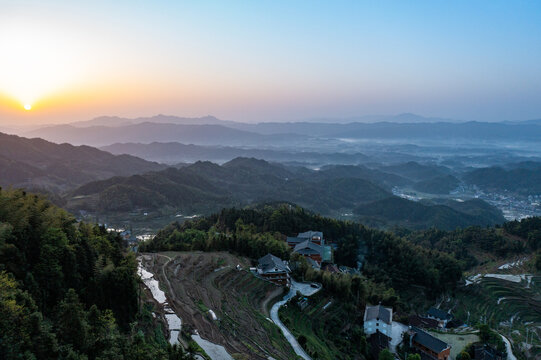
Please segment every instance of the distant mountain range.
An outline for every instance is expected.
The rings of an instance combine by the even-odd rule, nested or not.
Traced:
[[[238,122],[227,120],[222,120],[210,115],[199,117],[183,117],[159,114],[154,116],[146,117],[129,118],[114,116],[102,116],[90,120],[74,122],[67,124],[78,127],[101,126],[115,127],[149,122],[154,123],[163,123],[187,125],[219,125],[230,126],[255,125],[255,123],[250,123]],[[405,123],[420,123],[443,122],[462,122],[450,119],[431,117],[425,117],[410,113],[405,113],[397,115],[370,115],[357,117],[341,118],[317,118],[295,121],[302,123],[331,123],[335,124],[340,123],[369,123],[382,122]]]
[[[220,125],[190,125],[146,122],[135,124],[111,127],[101,126],[77,127],[70,125],[58,125],[43,128],[26,133],[25,136],[38,137],[58,143],[67,142],[76,145],[104,146],[119,142],[137,142],[142,143],[179,141],[201,145],[239,145],[270,144],[278,144],[299,139],[298,135],[264,135],[231,128]]]
[[[134,143],[114,144],[107,146],[101,147],[101,149],[117,155],[124,154],[128,154],[150,160],[170,164],[201,161],[209,161],[221,163],[226,162],[238,157],[253,157],[269,161],[287,163],[320,164],[359,164],[369,161],[368,157],[360,153],[329,153],[306,151],[266,150],[262,149],[247,149],[235,147],[221,146],[201,146],[192,144],[188,145],[176,142],[162,143],[155,142],[148,144]]]
[[[105,146],[117,143],[177,142],[200,145],[227,146],[313,146],[329,142],[353,139],[413,140],[448,141],[463,139],[470,141],[537,141],[541,136],[541,126],[538,121],[507,123],[463,122],[442,122],[446,119],[423,118],[412,114],[404,114],[392,117],[371,117],[379,122],[368,123],[364,122],[334,123],[314,122],[264,123],[252,124],[220,120],[210,116],[199,118],[185,118],[161,115],[153,117],[132,119],[112,117],[103,117],[84,122],[80,122],[67,125],[52,125],[22,134],[31,137],[41,137],[47,140],[57,142],[67,142],[77,145]]]
[[[102,116],[90,120],[74,122],[67,124],[76,127],[85,127],[98,126],[115,127],[146,123],[178,124],[179,125],[227,125],[235,122],[230,121],[220,120],[213,116],[195,117],[194,118],[173,116],[160,114],[152,117],[124,118],[115,116]]]
[[[410,113],[404,113],[396,115],[368,115],[355,117],[341,118],[315,118],[307,119],[301,122],[320,123],[340,123],[344,124],[349,123],[374,123],[381,122],[404,123],[422,123],[445,122],[458,123],[463,121],[446,118],[432,117],[426,117]]]
[[[0,185],[30,188],[40,188],[55,191],[65,190],[95,180],[105,179],[114,176],[127,176],[139,173],[164,169],[164,165],[148,161],[129,155],[122,155],[118,156],[87,146],[75,146],[68,144],[56,144],[40,139],[31,139],[0,133]]]
[[[461,123],[393,123],[384,122],[368,124],[361,123],[339,124],[297,123],[280,124],[276,123],[265,123],[241,128],[262,134],[293,133],[314,136],[342,139],[421,139],[438,140],[461,139],[506,140],[537,140],[541,134],[541,126],[534,124],[514,124],[471,122]]]

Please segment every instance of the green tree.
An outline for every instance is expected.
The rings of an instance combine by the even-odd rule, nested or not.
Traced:
[[[394,356],[388,349],[384,349],[379,353],[378,360],[394,360]]]
[[[58,334],[60,338],[65,343],[73,345],[74,349],[80,351],[86,350],[87,344],[87,337],[89,328],[86,319],[86,314],[77,294],[74,289],[69,289],[64,299],[60,302],[58,317]]]

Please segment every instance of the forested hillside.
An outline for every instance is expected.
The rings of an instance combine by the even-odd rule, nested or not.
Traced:
[[[405,231],[399,232],[409,241],[427,248],[436,249],[451,254],[458,260],[462,262],[463,268],[467,269],[475,266],[490,259],[500,259],[519,254],[526,254],[537,249],[529,247],[525,238],[520,238],[512,236],[498,228],[467,227],[467,228],[448,231],[433,229],[413,232]]]
[[[440,204],[426,201],[420,202],[416,202],[397,197],[390,197],[384,199],[365,204],[360,205],[354,209],[354,213],[359,216],[361,222],[374,226],[381,226],[391,224],[399,227],[403,227],[413,229],[421,229],[429,227],[434,227],[440,229],[449,230],[477,225],[482,226],[500,224],[506,220],[497,209],[480,200],[471,200],[460,203],[452,200],[446,201],[440,201]]]
[[[161,230],[154,239],[141,245],[140,251],[227,251],[247,256],[255,260],[269,252],[289,261],[293,269],[294,278],[323,284],[323,290],[308,299],[306,311],[300,311],[295,305],[280,309],[280,317],[313,357],[329,359],[341,358],[346,359],[367,358],[369,350],[360,326],[365,305],[381,303],[392,308],[398,319],[412,313],[422,313],[443,294],[455,294],[463,289],[462,274],[483,262],[500,263],[510,257],[525,256],[532,251],[538,229],[538,220],[508,223],[504,227],[509,229],[469,227],[463,230],[445,231],[432,229],[423,231],[397,230],[392,233],[368,228],[358,223],[343,221],[327,218],[288,204],[269,204],[247,209],[225,209],[218,213],[181,224],[174,223]],[[361,264],[361,273],[357,275],[314,270],[303,257],[293,253],[285,242],[285,238],[307,230],[322,231],[327,242],[335,244],[334,259],[335,264],[355,267]],[[296,297],[291,304],[301,299]]]
[[[477,169],[467,173],[464,176],[465,181],[469,183],[474,184],[487,191],[507,191],[516,192],[524,195],[541,194],[541,163],[518,163],[514,168],[508,169],[500,167],[493,167]]]
[[[461,277],[461,269],[458,262],[446,253],[424,249],[390,233],[367,228],[357,223],[340,221],[320,216],[300,208],[287,205],[276,205],[253,209],[228,209],[208,217],[182,224],[174,223],[158,233],[154,240],[141,246],[141,251],[176,250],[227,250],[236,252],[253,258],[257,258],[269,252],[285,258],[289,258],[289,250],[285,243],[285,236],[291,236],[310,229],[324,232],[326,239],[337,244],[338,248],[335,253],[335,261],[340,265],[357,266],[358,261],[362,263],[363,274],[376,283],[380,283],[399,292],[405,291],[414,284],[422,288],[431,296],[436,296],[444,288],[453,287]]]
[[[87,182],[103,179],[113,176],[125,176],[155,170],[165,169],[165,166],[151,162],[129,155],[115,155],[87,146],[75,146],[68,144],[56,144],[40,139],[31,139],[0,133],[0,186],[9,186],[58,191],[69,189]]]
[[[168,211],[172,213],[188,213],[209,214],[225,207],[238,207],[270,201],[294,203],[327,216],[339,217],[344,214],[375,227],[386,227],[397,225],[416,229],[432,227],[451,229],[473,225],[485,226],[503,222],[504,218],[499,210],[480,200],[461,203],[449,201],[444,205],[429,203],[422,204],[393,196],[390,188],[396,184],[412,183],[402,176],[360,166],[329,166],[317,171],[301,167],[286,166],[252,158],[236,158],[220,166],[210,162],[200,162],[180,168],[169,168],[165,170],[127,177],[118,177],[86,184],[73,191],[67,198],[67,208],[74,211],[83,210],[103,213],[124,212],[140,209],[147,211]],[[406,166],[408,176],[417,177],[427,176],[432,168],[413,163]]]
[[[327,177],[310,179],[304,172],[297,173],[293,169],[251,158],[237,158],[221,166],[210,162],[199,162],[180,169],[170,168],[163,171],[128,177],[119,177],[87,184],[76,190],[73,194],[71,205],[75,209],[92,209],[92,205],[97,209],[113,211],[124,211],[139,207],[144,207],[155,210],[161,207],[175,207],[182,211],[192,211],[205,212],[217,211],[221,208],[265,201],[284,201],[297,203],[319,212],[328,213],[343,208],[351,208],[357,204],[377,200],[393,195],[389,192],[367,180],[359,178]]]
[[[124,253],[125,244],[119,235],[106,232],[104,228],[88,224],[76,223],[73,217],[40,197],[21,191],[10,191],[0,190],[0,359],[184,359],[183,350],[168,348],[164,341],[160,343],[151,320],[141,316],[139,312],[137,264],[134,256]]]

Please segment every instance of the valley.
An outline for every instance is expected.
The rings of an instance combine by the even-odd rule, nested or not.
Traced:
[[[325,137],[325,126],[314,127],[321,133],[299,138],[294,146],[280,144],[291,140],[293,134],[273,143],[279,135],[268,129],[254,137],[256,126],[246,132],[234,142],[212,140],[212,135],[197,145],[185,145],[179,142],[106,144],[99,150],[85,145],[75,146],[2,134],[6,142],[0,148],[0,159],[6,159],[0,184],[39,192],[73,214],[77,223],[100,224],[141,260],[139,271],[146,286],[139,284],[141,315],[138,325],[149,345],[190,353],[197,359],[373,359],[374,346],[362,328],[364,307],[380,302],[395,308],[399,329],[407,328],[408,316],[421,315],[432,305],[450,310],[467,328],[441,333],[431,328],[431,335],[453,344],[452,356],[457,356],[480,324],[486,324],[510,341],[508,354],[525,354],[527,360],[539,355],[537,304],[538,300],[538,243],[535,217],[540,215],[538,180],[541,169],[539,154],[522,149],[495,151],[493,143],[474,148],[469,140],[459,149],[418,139],[407,144],[398,139],[373,140]],[[286,246],[285,238],[311,228],[321,230],[329,236],[331,261],[313,269]],[[266,252],[285,257],[293,267],[290,289],[277,286],[254,275],[253,268]],[[168,121],[189,122],[190,134],[221,131],[213,126],[235,128],[236,124],[207,117],[210,128],[172,117]],[[150,123],[131,123],[121,119],[110,134],[139,134],[133,129],[150,127]],[[400,356],[405,345],[398,334],[389,348]],[[70,126],[69,132],[81,137],[89,123]],[[158,141],[162,129],[188,129],[172,124],[155,128]],[[49,128],[50,136],[62,136]],[[521,265],[496,268],[506,263]],[[103,131],[104,124],[92,125]],[[527,222],[508,222],[517,218]]]
[[[0,19],[0,360],[541,360],[541,1],[131,1],[1,0]]]

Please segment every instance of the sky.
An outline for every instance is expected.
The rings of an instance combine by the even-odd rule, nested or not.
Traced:
[[[134,117],[161,114],[184,116],[213,115],[223,119],[252,122],[265,121],[289,121],[314,118],[346,118],[367,115],[409,113],[462,120],[497,121],[541,118],[541,1],[316,1],[275,0],[241,1],[136,1],[0,0],[0,125],[43,124],[84,120],[103,115]]]

